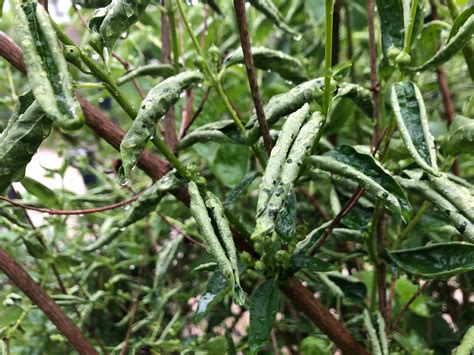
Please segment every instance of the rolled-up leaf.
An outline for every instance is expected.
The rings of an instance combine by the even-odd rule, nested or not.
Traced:
[[[305,70],[301,62],[297,59],[283,52],[263,47],[253,47],[251,50],[255,67],[264,70],[269,70],[277,73],[285,79],[299,83],[308,79],[305,74]],[[224,65],[229,66],[245,63],[242,49],[240,48],[228,54],[224,62]]]
[[[455,155],[463,153],[470,153],[474,152],[474,120],[463,116],[458,115],[455,118],[449,129],[446,139],[443,143],[443,146],[449,154]]]
[[[433,137],[429,129],[429,124],[422,95],[417,86],[413,82],[407,81],[395,83],[392,88],[391,98],[392,108],[394,112],[398,128],[401,136],[408,151],[417,164],[423,169],[434,176],[440,176],[437,164],[436,151]]]
[[[263,234],[273,230],[278,219],[278,216],[284,213],[284,204],[290,194],[294,189],[294,185],[303,164],[303,160],[311,151],[315,139],[318,134],[320,125],[322,121],[322,116],[319,112],[315,112],[311,117],[301,128],[292,143],[291,148],[285,158],[279,173],[273,175],[272,180],[273,188],[268,200],[264,206],[260,205],[260,208],[264,207],[266,211],[262,213],[257,209],[257,217],[256,234],[262,233]],[[282,137],[289,133],[282,131],[280,135]],[[291,115],[286,122],[292,121]],[[295,134],[289,134],[291,140]],[[272,163],[271,158],[268,163],[267,167]],[[274,148],[279,148],[278,141]],[[306,105],[297,113],[308,107]],[[282,154],[282,151],[277,154]]]
[[[78,102],[74,96],[72,82],[63,53],[59,46],[55,31],[50,23],[50,19],[44,8],[34,1],[27,0],[17,6],[17,19],[20,44],[23,49],[28,79],[34,95],[39,105],[47,114],[63,128],[71,130],[80,128],[85,122]]]
[[[371,155],[357,152],[353,147],[347,145],[341,145],[336,149],[329,152],[322,156],[311,156],[307,158],[307,162],[321,169],[337,175],[353,179],[359,183],[362,187],[378,199],[391,211],[401,216],[405,222],[410,216],[412,209],[410,204],[402,188],[392,176],[380,166],[377,162]]]
[[[362,111],[368,118],[373,118],[374,112],[374,105],[371,92],[367,89],[359,85],[351,83],[341,83],[334,98],[335,99],[342,97],[347,98],[353,101]]]
[[[397,180],[404,188],[417,190],[419,192],[428,200],[434,204],[438,209],[441,212],[450,220],[452,224],[464,238],[474,243],[474,224],[445,197],[441,194],[428,182],[424,181],[409,179],[405,179],[397,177]]]
[[[276,6],[273,2],[273,0],[249,0],[250,3],[259,11],[266,16],[268,20],[269,20],[278,27],[284,31],[295,36],[299,36],[300,34],[289,26],[286,22]]]
[[[446,279],[461,273],[474,270],[474,244],[462,242],[450,242],[403,250],[389,252],[390,259],[400,268],[410,274],[431,279]]]
[[[149,64],[147,65],[141,66],[126,73],[117,80],[117,85],[122,85],[138,77],[143,76],[162,77],[167,78],[176,74],[177,74],[175,69],[172,65],[168,64]]]
[[[148,94],[142,103],[137,116],[132,125],[127,132],[120,146],[120,150],[123,163],[123,173],[125,177],[128,177],[132,169],[137,163],[147,143],[155,134],[157,121],[164,117],[169,108],[177,102],[180,96],[181,92],[193,84],[203,80],[203,76],[198,72],[184,72],[163,81],[152,89]]]
[[[232,240],[228,238],[232,238],[227,219],[218,212],[224,212],[215,209],[215,203],[208,203],[212,210],[209,211],[197,185],[191,181],[188,185],[188,189],[190,197],[190,207],[191,213],[196,221],[205,244],[208,251],[216,260],[221,272],[233,287],[233,294],[236,301],[241,305],[244,300],[243,291],[241,291],[238,275],[234,266],[234,261],[230,260],[235,258],[231,256],[227,250],[229,242],[234,247],[230,248],[236,250]],[[217,234],[214,228],[212,221],[217,225]],[[226,238],[226,242],[220,241]],[[210,220],[212,215],[214,221]]]
[[[416,67],[412,67],[408,68],[409,71],[416,72],[421,71],[432,70],[437,68],[452,58],[456,54],[463,49],[464,46],[470,42],[474,33],[474,15],[470,14],[468,18],[464,22],[461,27],[457,29],[452,28],[456,30],[456,34],[450,37],[449,42],[442,46],[438,52],[432,57],[424,63]]]
[[[92,37],[91,44],[98,53],[102,55],[104,47],[110,50],[113,48],[116,42],[122,35],[122,34],[127,32],[132,25],[136,22],[149,4],[151,0],[114,0],[107,6],[96,10],[89,22],[89,29],[98,35]]]
[[[19,101],[11,118],[6,128],[0,136],[0,192],[3,192],[12,182],[21,180],[24,175],[26,167],[42,142],[49,134],[51,130],[52,122],[42,109],[37,102],[33,102],[33,96],[30,92],[19,97]]]

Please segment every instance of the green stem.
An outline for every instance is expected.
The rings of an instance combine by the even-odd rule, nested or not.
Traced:
[[[180,69],[179,60],[180,53],[179,52],[178,39],[176,30],[175,11],[173,7],[172,1],[168,1],[167,6],[167,13],[169,21],[170,27],[171,43],[173,54],[173,64],[177,72]]]
[[[411,42],[414,26],[415,21],[418,2],[418,0],[413,0],[412,3],[410,13],[410,21],[406,32],[405,37],[403,52],[409,54]]]
[[[194,34],[189,21],[187,17],[183,7],[182,0],[178,0],[177,3],[181,16],[189,35],[191,38],[196,51],[203,59],[202,63],[205,74],[208,78],[215,86],[218,94],[222,100],[226,108],[234,122],[241,132],[243,137],[245,138],[246,130],[240,119],[230,103],[218,78],[212,70],[208,62],[204,58],[204,54],[201,47],[199,42]]]
[[[374,215],[373,215],[369,232],[369,237],[367,240],[367,248],[370,260],[374,266],[373,277],[370,300],[370,311],[374,312],[376,308],[376,301],[377,281],[378,265],[377,238],[377,228],[382,212],[383,208],[379,202],[377,202],[374,209]]]
[[[104,82],[105,86],[109,92],[132,120],[135,119],[138,113],[136,109],[132,106],[126,97],[122,93],[113,79],[79,48],[75,44],[59,27],[57,24],[52,21],[54,27],[61,42],[67,45],[75,46],[78,50],[81,58],[84,63],[91,71],[94,77]],[[152,141],[164,157],[170,162],[180,175],[189,180],[194,180],[197,184],[201,185],[205,184],[204,179],[198,177],[187,169],[184,165],[169,149],[161,138],[156,134]]]
[[[332,99],[331,81],[332,75],[332,52],[333,30],[334,0],[325,0],[325,61],[324,84],[324,91],[323,112],[324,116],[327,116],[329,111]]]

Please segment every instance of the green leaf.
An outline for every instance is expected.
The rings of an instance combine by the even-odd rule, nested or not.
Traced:
[[[180,97],[181,92],[193,84],[203,80],[202,75],[198,72],[184,72],[167,79],[163,81],[152,89],[148,94],[142,103],[137,116],[132,125],[127,132],[120,146],[120,150],[123,162],[122,171],[124,176],[128,177],[132,169],[137,163],[147,143],[155,135],[157,121],[164,117],[169,108],[177,102]]]
[[[307,255],[298,254],[294,254],[290,260],[291,265],[296,269],[306,269],[315,272],[326,272],[334,270],[334,266],[316,257],[311,256]]]
[[[100,236],[100,238],[89,245],[83,248],[84,253],[94,251],[112,242],[116,238],[129,226],[148,216],[150,213],[154,212],[165,195],[169,192],[177,189],[181,186],[181,182],[176,177],[173,170],[143,192],[139,199],[133,203],[126,216],[115,222],[116,226],[110,229],[105,233]]]
[[[373,118],[374,110],[374,105],[371,92],[367,89],[359,85],[350,83],[341,83],[334,98],[335,99],[344,97],[349,99],[355,103],[362,111],[368,118]]]
[[[7,306],[0,304],[0,329],[14,324],[21,316],[23,312],[23,310],[20,306],[14,305]]]
[[[72,130],[80,128],[83,124],[84,120],[80,106],[73,93],[72,80],[69,74],[66,62],[63,55],[63,51],[59,48],[58,41],[56,34],[50,22],[50,18],[42,6],[38,6],[35,1],[28,0],[21,3],[17,9],[18,32],[28,74],[27,74],[30,85],[37,102],[46,113],[63,128]]]
[[[282,129],[275,145],[272,150],[259,190],[257,205],[257,217],[255,230],[253,234],[253,238],[268,235],[274,230],[276,217],[281,209],[289,193],[293,188],[299,172],[302,165],[302,161],[312,148],[314,140],[318,133],[320,124],[322,119],[320,113],[313,114],[306,124],[302,125],[309,116],[309,106],[306,104],[299,110],[289,116]]]
[[[299,60],[283,52],[263,47],[253,47],[251,50],[255,67],[259,69],[272,71],[277,73],[284,79],[298,83],[308,80],[305,74],[305,69]],[[238,48],[229,54],[224,61],[224,65],[228,67],[237,64],[245,64],[242,48]]]
[[[48,208],[59,208],[61,205],[55,193],[51,189],[39,182],[33,179],[28,177],[24,177],[21,181],[21,183],[26,190],[32,195],[38,198],[38,200]]]
[[[51,129],[51,121],[36,102],[31,103],[31,96],[28,93],[20,98],[15,110],[11,118],[7,127],[0,136],[0,191],[4,191],[12,182],[21,180],[24,175],[26,167],[42,142],[49,134]]]
[[[162,287],[163,282],[166,275],[173,260],[175,260],[175,256],[177,252],[179,246],[184,238],[181,234],[171,240],[167,242],[163,249],[160,252],[157,259],[155,267],[155,272],[153,282],[153,289],[155,290]]]
[[[295,233],[296,229],[297,207],[297,199],[294,190],[289,192],[286,198],[283,203],[282,208],[277,215],[275,222],[275,229],[278,234],[287,243],[291,241]]]
[[[406,304],[416,292],[419,287],[407,279],[398,279],[395,284],[395,291],[399,298],[402,304]],[[409,309],[417,315],[424,317],[429,317],[430,313],[427,303],[429,299],[427,295],[421,294],[410,304]]]
[[[301,36],[298,32],[292,29],[285,21],[283,15],[279,11],[275,4],[274,5],[273,0],[249,0],[250,3],[260,12],[266,16],[268,20],[269,20],[275,25],[284,31],[292,35],[297,36]]]
[[[434,143],[434,139],[429,129],[429,124],[422,95],[418,88],[413,82],[406,81],[395,83],[392,88],[391,99],[392,107],[401,136],[410,154],[417,164],[426,171],[435,176],[439,176],[439,172],[436,159],[436,149]]]
[[[462,242],[452,242],[448,243],[443,243],[416,248],[394,251],[388,253],[392,261],[400,268],[410,274],[431,279],[445,279],[465,272],[474,270],[474,244]]]
[[[382,37],[382,45],[384,56],[394,60],[404,47],[405,36],[405,32],[408,25],[409,13],[410,11],[409,6],[404,9],[405,0],[376,0],[377,8],[380,17]],[[423,10],[420,3],[418,3],[414,26],[414,31],[411,42],[412,45],[419,31],[420,31],[423,25]]]
[[[438,192],[436,190],[433,185],[425,181],[404,179],[402,178],[397,178],[397,180],[404,188],[417,190],[419,192],[428,200],[434,204],[438,209],[441,212],[450,220],[452,224],[464,238],[474,243],[474,224],[465,216],[444,196]],[[463,202],[467,198],[463,198],[460,202],[464,204]],[[448,188],[448,194],[449,192],[449,186]]]
[[[239,196],[245,192],[248,187],[252,184],[255,179],[261,175],[259,172],[255,172],[257,173],[253,173],[249,174],[242,179],[233,189],[228,192],[223,204],[225,208],[229,208],[238,198]]]
[[[206,191],[205,198],[205,203],[214,224],[218,232],[220,242],[224,249],[233,271],[235,284],[234,287],[234,296],[238,305],[243,305],[245,301],[243,292],[240,285],[239,271],[237,257],[237,253],[229,223],[224,211],[224,207],[218,197],[209,191]]]
[[[23,242],[26,248],[29,255],[36,259],[46,259],[48,256],[48,252],[45,246],[40,242],[38,237],[42,238],[40,233],[36,230],[28,233],[26,236],[22,237]]]
[[[193,182],[189,182],[188,186],[188,190],[190,197],[190,207],[191,213],[196,222],[208,252],[216,259],[221,272],[227,279],[230,285],[236,285],[234,270],[231,262],[228,257],[224,248],[216,234],[209,212],[197,185]]]
[[[204,294],[200,298],[198,302],[198,306],[196,311],[193,317],[193,320],[196,324],[206,317],[215,305],[219,303],[230,290],[229,283],[228,281],[221,272],[218,271],[213,273],[206,284],[206,288]]]
[[[128,82],[133,80],[138,77],[145,76],[160,77],[167,78],[177,74],[175,69],[172,65],[168,64],[148,64],[129,71],[127,72],[117,80],[117,85],[122,85]]]
[[[116,42],[139,18],[149,4],[151,0],[137,0],[133,1],[129,0],[113,0],[108,6],[95,10],[89,22],[89,29],[98,34],[91,37],[91,44],[96,51],[101,55],[103,54],[104,47],[110,50],[113,48]]]
[[[73,4],[78,5],[79,5],[84,8],[89,8],[94,9],[100,7],[106,6],[112,1],[110,0],[73,0]]]
[[[451,28],[451,30],[448,38],[448,42],[457,34],[458,34],[462,27],[466,22],[474,13],[474,6],[470,6],[459,14],[455,19]]]
[[[365,284],[356,278],[352,276],[347,276],[343,275],[338,272],[331,271],[324,274],[327,278],[341,289],[345,297],[349,298],[355,302],[363,303],[367,294],[367,288]]]
[[[217,150],[215,158],[211,161],[210,168],[213,174],[227,187],[234,187],[243,179],[249,168],[250,154],[248,147],[232,145],[221,145]]]
[[[474,349],[474,326],[471,326],[466,332],[464,335],[462,340],[459,346],[456,348],[455,355],[468,355],[472,354],[472,350]]]
[[[474,152],[474,120],[463,116],[457,115],[454,119],[449,129],[449,131],[445,141],[443,145],[447,152],[452,155],[457,155],[463,153],[470,153]]]
[[[266,344],[270,336],[278,309],[279,309],[280,293],[276,280],[267,280],[259,286],[252,296],[250,308],[250,322],[248,330],[248,334],[250,346],[250,354],[257,354],[260,349]]]
[[[363,313],[364,325],[367,331],[368,335],[371,345],[372,354],[375,355],[383,355],[381,345],[379,340],[377,336],[377,333],[372,322],[371,317],[367,309],[364,309]]]
[[[306,159],[309,163],[321,169],[337,175],[353,179],[359,183],[362,187],[378,199],[391,211],[401,216],[404,221],[408,220],[412,210],[411,206],[403,190],[391,175],[383,169],[375,159],[371,155],[357,152],[353,147],[346,145],[341,145],[336,149],[329,152],[322,156],[311,156]]]
[[[449,60],[460,51],[462,50],[464,46],[470,42],[472,37],[474,33],[474,17],[471,13],[468,18],[464,21],[462,25],[459,29],[453,28],[456,32],[456,34],[449,38],[449,42],[441,46],[440,50],[432,57],[424,63],[416,67],[411,67],[407,69],[412,72],[417,72],[435,69]]]

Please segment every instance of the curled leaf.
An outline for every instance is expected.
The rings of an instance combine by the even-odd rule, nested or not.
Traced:
[[[59,47],[57,38],[49,17],[45,10],[34,1],[28,0],[18,5],[17,12],[18,29],[21,40],[20,44],[23,49],[28,79],[34,95],[39,105],[47,114],[63,128],[72,130],[80,128],[85,122],[78,102],[73,93],[72,81],[70,77],[65,59],[62,51]]]
[[[474,15],[470,14],[467,20],[466,19],[460,28],[453,28],[453,30],[456,30],[456,34],[451,36],[448,43],[442,46],[438,52],[432,57],[424,63],[419,66],[415,67],[408,68],[409,71],[416,72],[436,69],[437,68],[449,60],[462,49],[466,45],[470,42],[474,33]]]
[[[128,177],[132,169],[137,163],[147,143],[155,134],[157,121],[163,117],[172,105],[176,103],[180,97],[181,92],[194,83],[200,82],[203,78],[201,74],[197,72],[184,72],[164,80],[150,91],[142,103],[137,116],[132,125],[127,132],[120,146],[120,150],[123,162],[122,171],[124,176]]]
[[[10,119],[6,128],[0,136],[0,191],[4,191],[12,182],[21,180],[24,175],[26,167],[42,142],[50,133],[52,123],[50,118],[44,112],[37,102],[32,102],[32,95],[29,93],[20,97],[14,113]]]
[[[117,40],[138,20],[139,16],[143,13],[150,2],[150,0],[137,0],[133,1],[129,0],[113,0],[108,6],[95,10],[92,17],[89,22],[89,29],[93,32],[97,33],[97,36],[92,36],[91,44],[98,53],[102,55],[104,47],[110,50],[113,48]]]
[[[432,175],[439,176],[439,172],[436,157],[436,150],[433,137],[429,129],[429,124],[422,95],[418,88],[413,82],[406,81],[394,84],[392,88],[391,99],[392,106],[400,134],[408,151],[417,164]]]
[[[474,270],[474,244],[462,242],[450,242],[409,249],[395,251],[389,252],[390,259],[400,268],[412,275],[434,279],[446,279],[461,273]]]
[[[334,98],[344,97],[349,99],[353,101],[362,111],[367,117],[372,118],[374,113],[374,105],[371,92],[367,89],[359,85],[351,83],[341,83]]]
[[[474,151],[474,120],[463,116],[458,115],[454,119],[449,129],[449,131],[445,141],[443,142],[443,146],[449,154],[454,155],[465,153],[469,153]]]
[[[300,36],[300,34],[289,26],[284,19],[283,15],[279,11],[275,4],[274,5],[273,0],[249,0],[250,3],[259,11],[266,16],[268,20],[269,20],[275,25],[284,31],[292,35],[296,36]]]
[[[329,152],[322,156],[311,156],[307,158],[308,163],[333,174],[353,179],[359,183],[362,187],[378,199],[391,211],[401,216],[404,221],[408,219],[412,211],[411,206],[403,190],[393,177],[379,165],[377,161],[369,154],[360,153],[352,147],[348,145],[341,145],[336,149]]]
[[[283,52],[263,47],[253,47],[251,50],[255,67],[264,70],[269,70],[280,74],[285,79],[299,83],[307,80],[307,78],[304,74],[305,70],[301,62],[297,59]],[[228,55],[223,64],[228,67],[237,64],[241,64],[245,63],[243,53],[241,47]]]
[[[455,207],[448,199],[438,192],[436,190],[430,183],[424,181],[409,179],[397,178],[397,180],[404,188],[417,190],[419,192],[428,200],[434,204],[438,209],[441,212],[448,218],[461,235],[469,241],[474,242],[474,224]]]

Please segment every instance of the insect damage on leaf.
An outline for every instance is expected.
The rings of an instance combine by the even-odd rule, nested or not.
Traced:
[[[21,3],[17,8],[18,30],[28,74],[28,79],[35,98],[45,113],[62,127],[69,130],[79,129],[83,124],[84,120],[80,106],[73,93],[72,82],[63,53],[59,46],[56,34],[50,22],[50,18],[42,6],[38,6],[36,2],[29,0]]]
[[[177,102],[182,92],[191,85],[199,82],[203,80],[203,76],[199,72],[189,71],[171,77],[163,81],[152,89],[143,101],[137,116],[132,125],[127,132],[120,146],[120,150],[123,163],[123,173],[125,177],[129,176],[131,171],[138,161],[147,143],[155,135],[156,127],[156,123],[164,116],[171,106]]]

